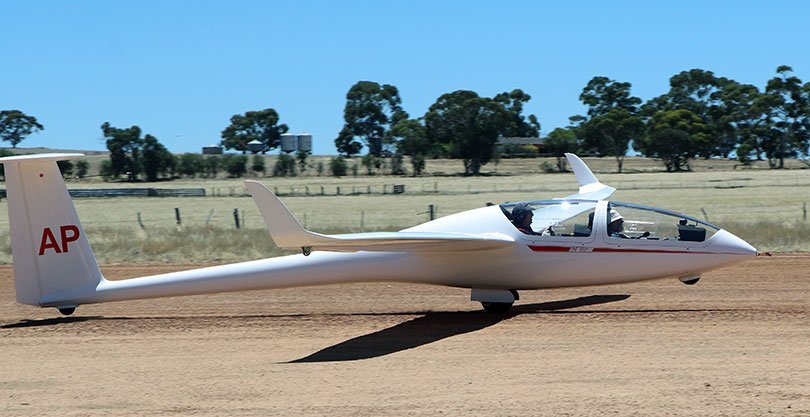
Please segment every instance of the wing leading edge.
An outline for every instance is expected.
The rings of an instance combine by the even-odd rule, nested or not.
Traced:
[[[265,185],[248,179],[245,183],[257,205],[269,232],[276,245],[282,248],[302,248],[305,254],[312,250],[320,250],[346,252],[363,251],[407,252],[418,252],[422,251],[441,252],[471,251],[493,249],[511,246],[515,242],[512,237],[499,233],[475,234],[418,232],[386,232],[328,235],[307,231],[283,203]]]

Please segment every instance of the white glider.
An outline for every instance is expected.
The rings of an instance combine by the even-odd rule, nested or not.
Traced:
[[[82,154],[42,154],[0,158],[5,168],[17,302],[30,305],[56,308],[64,314],[71,314],[81,304],[221,292],[372,281],[425,283],[471,289],[471,300],[481,302],[487,311],[504,312],[519,298],[518,290],[609,284],[673,277],[693,285],[705,271],[746,260],[757,254],[755,248],[729,232],[699,219],[662,209],[606,200],[616,189],[600,183],[585,164],[576,155],[566,154],[579,184],[579,193],[560,199],[495,205],[458,213],[397,232],[326,235],[308,231],[267,187],[255,181],[245,181],[276,244],[284,248],[301,248],[302,254],[108,282],[102,275],[57,165],[58,160],[81,158]],[[527,211],[532,212],[531,225],[519,231],[512,213],[524,218]]]

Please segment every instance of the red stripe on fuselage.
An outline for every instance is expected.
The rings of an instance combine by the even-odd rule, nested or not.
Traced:
[[[639,253],[662,254],[701,254],[724,255],[737,255],[742,253],[726,252],[713,252],[697,251],[675,250],[651,249],[625,248],[603,248],[595,247],[588,251],[586,250],[571,249],[574,248],[582,248],[580,247],[556,246],[545,246],[527,245],[533,252],[561,252],[584,253],[596,252],[607,253]]]

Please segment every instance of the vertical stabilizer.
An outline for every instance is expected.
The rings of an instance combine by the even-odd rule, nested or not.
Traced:
[[[82,295],[92,294],[103,279],[95,258],[57,165],[57,161],[82,157],[82,154],[40,154],[0,158],[0,163],[4,163],[11,234],[13,262],[17,301],[24,304],[63,307],[59,300],[70,300]]]

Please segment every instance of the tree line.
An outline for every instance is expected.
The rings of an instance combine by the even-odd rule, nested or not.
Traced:
[[[555,129],[542,139],[545,151],[557,158],[559,171],[565,169],[564,152],[582,152],[616,159],[618,172],[622,172],[624,159],[631,149],[644,156],[661,160],[667,171],[690,170],[690,159],[735,156],[745,165],[757,160],[767,160],[771,168],[784,168],[784,159],[806,156],[810,145],[810,82],[804,84],[788,66],[779,66],[763,89],[714,74],[710,71],[699,69],[684,71],[671,77],[669,91],[645,102],[631,93],[632,84],[601,76],[593,77],[583,89],[578,99],[587,107],[586,114],[571,116],[569,126]],[[349,89],[344,115],[345,124],[335,142],[338,151],[346,157],[358,154],[365,144],[371,157],[406,155],[411,157],[414,173],[418,174],[424,166],[424,157],[462,158],[466,174],[478,174],[481,166],[492,160],[499,137],[537,137],[540,127],[535,115],[523,116],[523,106],[532,98],[519,89],[485,98],[472,91],[461,90],[441,95],[422,117],[412,118],[403,110],[397,88],[362,80]]]
[[[564,152],[584,152],[616,159],[618,172],[622,171],[624,159],[631,149],[645,156],[660,159],[668,171],[689,170],[693,158],[735,157],[743,163],[766,159],[771,168],[784,168],[784,159],[807,155],[810,144],[810,83],[803,83],[788,66],[782,65],[762,89],[699,69],[684,71],[671,77],[669,91],[645,102],[631,93],[632,84],[597,75],[588,82],[578,99],[588,108],[585,114],[571,116],[569,126],[555,129],[542,139],[546,152],[557,157],[558,169],[565,170]],[[412,117],[403,109],[400,94],[396,86],[361,80],[349,89],[343,114],[344,124],[334,141],[340,157],[332,159],[329,167],[334,175],[345,174],[347,165],[344,159],[359,155],[365,146],[367,153],[360,162],[370,173],[386,164],[394,174],[404,174],[403,156],[409,156],[414,176],[423,172],[426,158],[452,158],[462,160],[465,174],[478,175],[482,167],[496,157],[496,143],[502,137],[538,137],[541,130],[537,116],[522,114],[531,97],[519,88],[487,98],[469,90],[460,90],[440,95],[423,116]],[[105,122],[101,127],[111,158],[100,167],[104,178],[143,178],[148,181],[179,176],[215,176],[221,170],[232,176],[242,176],[248,171],[246,155],[226,155],[212,158],[194,154],[175,156],[151,134],[142,135],[141,127],[117,128]],[[229,124],[221,133],[221,145],[230,150],[246,152],[250,142],[261,142],[261,153],[278,148],[282,134],[289,131],[274,108],[233,115]],[[36,119],[17,110],[2,110],[0,114],[0,138],[15,147],[28,136],[44,129]],[[300,152],[294,157],[282,154],[273,170],[273,175],[291,175],[307,169],[308,152]],[[251,170],[265,172],[263,159],[253,158]]]

